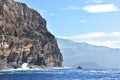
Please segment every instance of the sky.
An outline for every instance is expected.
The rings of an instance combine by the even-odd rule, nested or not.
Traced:
[[[47,27],[49,31],[57,37],[68,39],[79,42],[86,42],[90,44],[106,46],[114,48],[120,48],[120,9],[120,0],[51,0],[53,1],[47,0],[35,0],[37,1],[31,0],[15,0],[17,1],[25,3],[31,8],[32,8],[38,11],[42,16],[42,17],[46,19],[47,23]]]

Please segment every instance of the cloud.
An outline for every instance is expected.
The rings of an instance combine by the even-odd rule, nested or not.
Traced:
[[[83,23],[87,22],[84,20],[79,20],[78,22]]]
[[[102,4],[98,5],[89,5],[84,7],[83,10],[88,12],[91,13],[99,13],[108,12],[112,12],[119,11],[119,8],[113,4]]]
[[[84,42],[94,45],[105,46],[113,48],[120,48],[120,32],[104,33],[106,32],[92,32],[94,33],[80,34],[82,35],[70,36],[66,36],[68,37],[62,36],[57,36],[57,37],[65,39],[69,39],[74,41],[77,42]]]
[[[75,6],[70,6],[66,8],[63,8],[63,10],[80,10],[82,8]]]
[[[53,13],[48,14],[51,16],[55,16],[55,14]]]
[[[100,37],[106,36],[106,33],[100,32],[93,32],[95,33],[90,33],[84,34],[82,35],[74,36],[71,38],[78,39],[88,39]]]
[[[43,15],[47,14],[47,10],[38,10],[38,12],[42,15]]]
[[[99,46],[104,46],[114,48],[120,48],[120,41],[118,40],[114,40],[116,41],[86,41],[86,43]]]
[[[102,32],[94,32],[92,33],[88,33],[74,36],[66,36],[68,37],[63,36],[59,36],[59,37],[66,38],[79,39],[91,39],[98,38],[107,37],[111,37],[118,38],[119,37],[120,39],[120,32],[114,32],[110,33]]]
[[[56,15],[54,13],[50,13],[46,10],[42,9],[44,10],[38,10],[39,13],[43,16],[47,15],[54,16]]]
[[[67,10],[77,10],[81,8],[78,7],[71,6],[67,8],[69,9]]]
[[[101,0],[88,0],[85,2],[90,3],[90,2],[97,3],[103,3],[105,1]]]
[[[47,13],[47,10],[39,10],[39,12],[43,13]]]

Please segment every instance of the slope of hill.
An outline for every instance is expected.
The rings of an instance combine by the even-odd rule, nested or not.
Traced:
[[[83,42],[77,43],[79,42],[75,42],[70,40],[57,38],[58,43],[62,53],[63,53],[63,59],[64,57],[63,65],[68,66],[75,66],[77,64],[82,66],[83,65],[79,63],[86,62],[88,63],[89,62],[97,64],[95,67],[99,65],[99,66],[108,67],[120,67],[120,64],[117,63],[120,61],[119,57],[120,55],[120,49],[117,48],[115,49],[103,46],[99,46],[91,45]],[[92,65],[91,67],[93,67]]]

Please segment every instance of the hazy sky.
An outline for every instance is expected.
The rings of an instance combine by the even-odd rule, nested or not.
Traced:
[[[30,7],[38,11],[47,21],[47,27],[50,32],[57,36],[65,38],[74,40],[75,41],[81,41],[86,42],[91,44],[102,45],[117,48],[115,47],[120,47],[120,0],[35,0],[15,0],[18,1],[23,2],[27,4]]]

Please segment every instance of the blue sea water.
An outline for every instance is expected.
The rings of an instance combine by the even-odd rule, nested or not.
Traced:
[[[120,80],[120,69],[53,69],[51,70],[21,70],[5,71],[0,71],[0,80]]]

